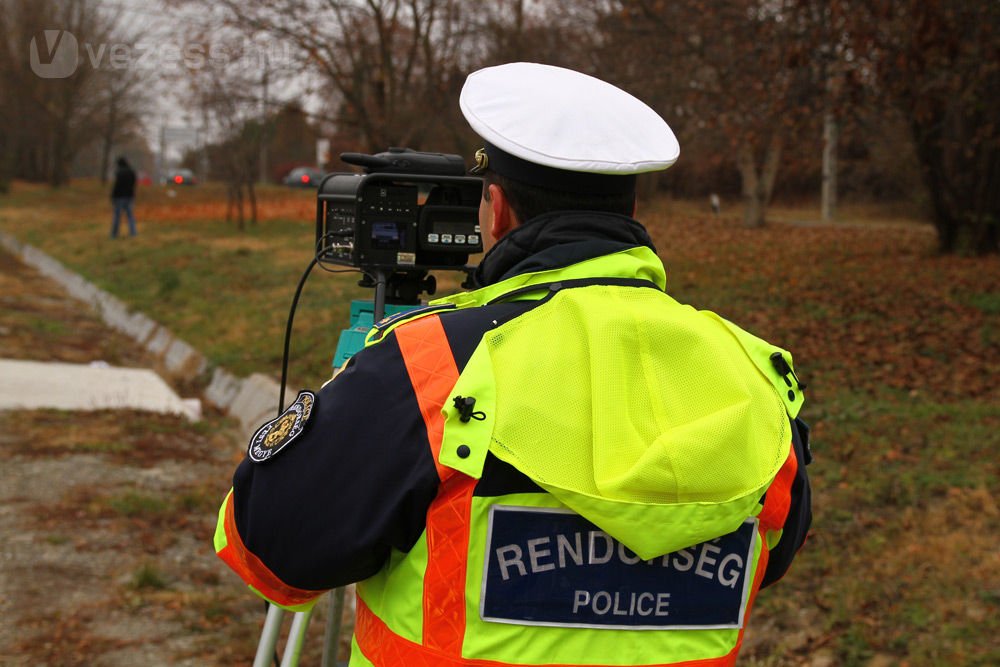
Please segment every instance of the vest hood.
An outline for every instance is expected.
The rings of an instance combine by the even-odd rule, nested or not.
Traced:
[[[487,333],[456,383],[455,395],[474,396],[485,419],[462,423],[455,409],[446,405],[441,463],[478,477],[487,451],[517,468],[559,500],[647,560],[734,531],[746,518],[759,512],[759,500],[786,458],[791,439],[787,413],[796,411],[802,397],[790,402],[776,391],[784,382],[767,357],[778,349],[710,313],[697,311],[654,289],[597,285],[559,291],[546,303]],[[522,285],[590,274],[640,277],[662,285],[662,266],[649,249],[635,248],[561,270],[524,275],[464,297],[478,301]],[[453,454],[464,443],[473,454],[461,459]]]

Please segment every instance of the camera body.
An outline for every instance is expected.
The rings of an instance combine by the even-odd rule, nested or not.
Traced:
[[[482,240],[478,222],[478,213],[482,190],[481,178],[465,176],[465,166],[460,156],[392,148],[387,152],[374,155],[347,153],[340,155],[345,162],[363,167],[366,173],[333,173],[324,178],[317,193],[316,238],[321,260],[367,270],[398,271],[425,271],[431,269],[462,269],[471,255],[482,251]]]

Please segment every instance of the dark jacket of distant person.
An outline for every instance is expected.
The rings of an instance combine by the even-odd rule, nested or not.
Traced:
[[[115,172],[115,178],[113,188],[111,194],[112,199],[126,198],[131,199],[135,198],[136,173],[125,158],[119,158]]]

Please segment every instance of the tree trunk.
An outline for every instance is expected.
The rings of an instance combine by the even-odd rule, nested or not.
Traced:
[[[958,224],[950,220],[950,216],[944,216],[940,214],[935,214],[933,222],[938,236],[938,252],[942,254],[949,254],[955,252],[959,244],[959,228]]]
[[[9,187],[12,170],[12,152],[6,131],[0,129],[0,194],[5,194],[9,192]]]
[[[256,225],[258,218],[258,213],[254,182],[249,178],[246,184],[250,208],[250,223]]]
[[[241,184],[239,184],[234,187],[236,201],[237,219],[237,229],[242,232],[245,228],[245,223],[243,199],[243,189]]]
[[[232,221],[236,206],[237,194],[236,187],[231,180],[227,184],[227,198],[226,221],[228,223]]]
[[[838,127],[836,119],[832,112],[828,110],[824,115],[824,120],[822,164],[821,211],[821,218],[823,222],[829,222],[833,220],[836,214],[837,196],[837,157]]]
[[[261,184],[268,182],[268,135],[267,128],[270,123],[270,111],[268,107],[269,63],[265,52],[264,70],[262,76],[261,118],[257,135],[257,139],[259,151],[258,160],[258,179]],[[256,207],[253,197],[251,184],[251,199],[253,203],[253,221],[256,222]]]
[[[68,126],[69,118],[61,119],[54,135],[53,149],[50,158],[50,185],[54,188],[58,188],[68,183],[70,152],[68,145],[69,130]]]
[[[117,121],[116,116],[116,101],[112,98],[109,111],[107,127],[105,129],[102,143],[100,180],[102,185],[107,183],[110,160],[110,155],[113,145]]]
[[[776,133],[772,137],[768,145],[764,160],[763,173],[761,179],[762,190],[761,194],[763,199],[762,202],[765,213],[772,199],[775,182],[782,152],[782,141]]]
[[[957,252],[962,244],[961,233],[962,224],[957,212],[955,198],[951,196],[949,184],[945,175],[943,141],[941,130],[944,124],[944,112],[935,108],[933,122],[921,124],[911,118],[911,129],[924,183],[931,205],[933,223],[938,235],[938,252],[945,254]]]
[[[1000,234],[998,234],[998,224],[988,221],[981,221],[973,227],[969,247],[971,253],[979,256],[993,254],[1000,252]]]
[[[742,192],[745,204],[744,215],[744,223],[746,227],[757,227],[762,226],[764,222],[759,195],[760,190],[758,173],[752,147],[748,144],[743,144],[739,149],[737,160],[742,182]]]
[[[745,203],[744,223],[747,228],[759,228],[766,224],[766,211],[772,196],[781,154],[781,141],[775,134],[767,145],[762,167],[758,169],[753,147],[748,143],[744,143],[739,150],[737,160],[742,182],[742,190]]]

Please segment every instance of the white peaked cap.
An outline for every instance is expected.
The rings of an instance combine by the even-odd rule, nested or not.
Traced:
[[[519,62],[481,69],[469,75],[460,95],[460,108],[474,131],[490,145],[527,162],[555,169],[593,174],[630,175],[666,169],[679,157],[679,145],[671,128],[652,108],[632,95],[604,81],[573,70],[542,64]]]

